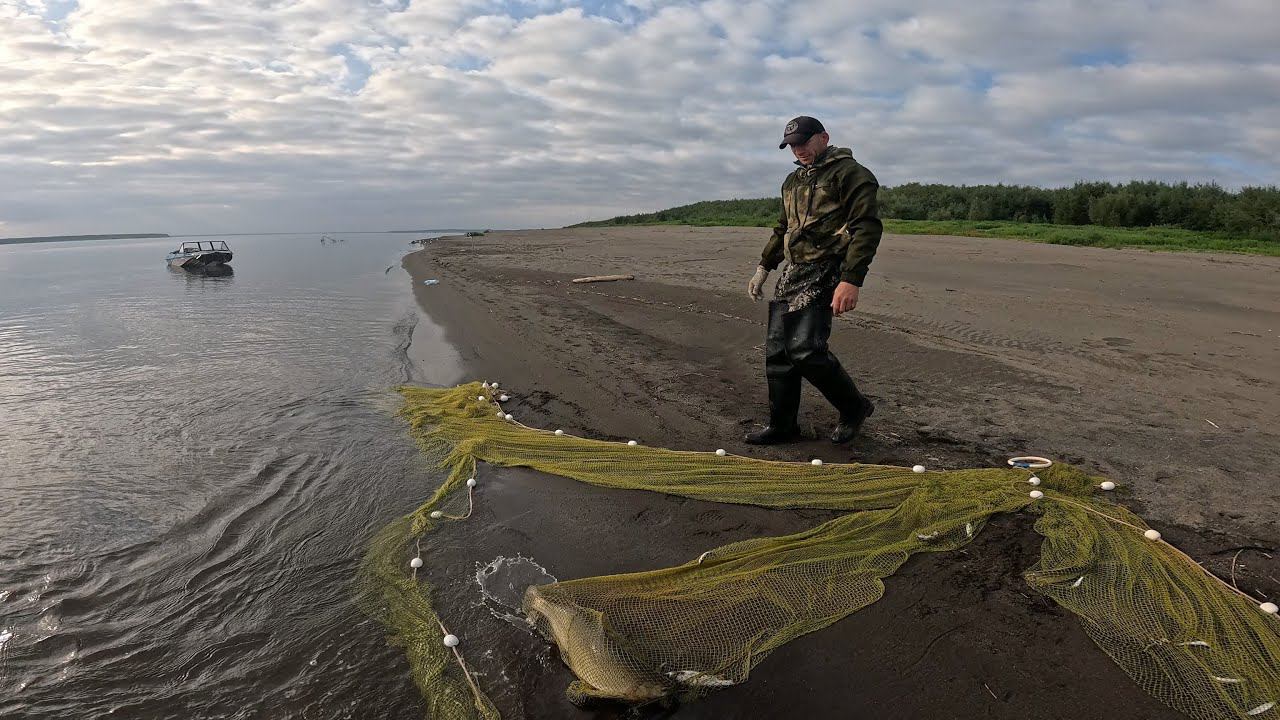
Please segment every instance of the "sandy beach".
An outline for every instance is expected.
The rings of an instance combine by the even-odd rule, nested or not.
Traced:
[[[956,237],[886,235],[856,311],[836,321],[831,345],[878,408],[858,440],[839,448],[824,439],[836,413],[807,387],[800,417],[808,440],[772,449],[746,446],[740,436],[766,418],[762,347],[766,309],[743,292],[768,230],[660,226],[507,232],[436,240],[405,260],[421,308],[446,331],[470,378],[497,380],[514,396],[509,410],[527,424],[607,439],[635,438],[647,444],[800,461],[861,462],[955,468],[1001,465],[1010,455],[1041,454],[1112,478],[1122,486],[1122,500],[1210,570],[1260,598],[1280,597],[1275,472],[1280,456],[1279,259],[1234,255],[1147,253]],[[756,669],[748,682],[676,710],[679,718],[816,717],[1182,717],[1136,687],[1086,636],[1073,616],[1027,588],[1020,575],[1039,555],[1031,515],[1000,518],[963,552],[919,555],[888,581],[884,599],[829,628],[782,647]],[[458,562],[517,552],[534,555],[559,579],[667,566],[736,539],[798,530],[822,516],[697,502],[638,492],[610,492],[526,471],[496,472],[489,502],[477,506],[485,531],[445,553]],[[506,688],[493,692],[506,717],[575,717],[560,691],[571,677],[532,640],[513,629],[507,659]],[[571,278],[618,273],[634,274],[635,281],[575,285]]]

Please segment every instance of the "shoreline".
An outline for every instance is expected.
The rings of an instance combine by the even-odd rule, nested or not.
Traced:
[[[879,407],[863,436],[841,449],[821,438],[836,414],[807,388],[800,421],[812,439],[775,449],[743,446],[740,434],[764,416],[763,311],[740,291],[758,252],[759,229],[658,227],[489,233],[484,238],[441,238],[405,258],[417,301],[455,347],[470,378],[500,381],[513,396],[510,410],[528,424],[604,439],[629,439],[679,449],[716,449],[755,457],[959,468],[1001,464],[1013,454],[1047,454],[1109,477],[1134,491],[1125,501],[1220,577],[1228,576],[1236,547],[1275,545],[1275,498],[1259,497],[1247,507],[1216,508],[1200,482],[1182,480],[1215,454],[1177,437],[1145,446],[1160,462],[1153,477],[1139,474],[1124,449],[1169,432],[1171,419],[1151,416],[1169,382],[1132,357],[1153,341],[1105,312],[1114,292],[1158,286],[1169,275],[1226,271],[1237,293],[1256,275],[1259,283],[1280,264],[1193,256],[1194,268],[1179,259],[1136,274],[1111,250],[1028,245],[1014,241],[887,236],[854,318],[837,321],[831,345]],[[821,632],[803,637],[770,655],[747,682],[680,709],[678,717],[746,717],[759,708],[805,708],[814,718],[861,708],[878,716],[1104,717],[1080,698],[1106,697],[1108,709],[1132,716],[1181,717],[1138,689],[1086,638],[1073,615],[1021,592],[1021,573],[1038,555],[1039,540],[1023,517],[1006,517],[993,524],[963,557],[917,556],[889,580],[884,599]],[[661,513],[663,545],[706,534],[707,510],[678,507],[640,494],[594,501],[613,510],[608,530],[636,539],[612,557],[618,568],[656,567],[641,532],[645,519]],[[1080,347],[1081,322],[1068,322],[1059,337],[1026,320],[1044,307],[1030,293],[1048,287],[1057,300],[1102,296],[1083,309],[1111,340]],[[1226,467],[1236,485],[1264,493],[1267,444],[1256,434],[1210,448],[1228,456],[1246,450],[1259,463],[1253,473]],[[1235,568],[1242,589],[1254,584],[1274,598],[1277,566],[1253,552],[1246,567]],[[816,518],[775,511],[776,520],[748,522],[748,535],[773,533]],[[1270,384],[1266,375],[1191,385],[1197,403],[1230,382]],[[560,579],[575,578],[573,553],[547,546]],[[571,286],[573,276],[634,273],[636,281]],[[966,689],[921,688],[920,663]],[[1276,399],[1230,400],[1258,417],[1276,416]],[[1033,264],[1036,283],[1022,280],[990,269]],[[1032,687],[1049,667],[1071,667],[1072,678]],[[1053,417],[1057,425],[1034,433],[1020,426],[1038,414]],[[736,529],[737,506],[715,506],[717,522]],[[1167,366],[1184,380],[1204,370],[1184,360]],[[1141,320],[1175,314],[1157,297]],[[535,501],[509,519],[517,526],[538,515]],[[1247,296],[1238,301],[1246,321],[1263,301]],[[1094,407],[1099,384],[1125,387]],[[872,689],[847,686],[849,673],[875,679]],[[1000,307],[1009,318],[977,316],[982,307]]]
[[[45,243],[54,242],[66,242],[123,239],[165,239],[176,237],[166,233],[140,233],[138,234],[108,234],[61,236],[41,236],[0,238],[0,245]]]

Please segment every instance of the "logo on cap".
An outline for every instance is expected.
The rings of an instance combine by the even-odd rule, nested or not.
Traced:
[[[784,135],[794,133],[798,128],[798,121],[794,120],[787,124],[784,131]]]

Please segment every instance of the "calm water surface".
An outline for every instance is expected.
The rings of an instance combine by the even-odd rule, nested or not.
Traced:
[[[166,717],[421,718],[422,706],[399,651],[386,647],[383,632],[352,606],[352,582],[365,540],[380,526],[418,504],[439,484],[394,416],[399,401],[390,389],[402,382],[453,383],[461,378],[438,328],[416,311],[400,259],[412,234],[347,234],[321,245],[318,235],[225,237],[236,254],[231,277],[202,277],[168,269],[162,259],[176,240],[100,241],[0,246],[0,711],[3,718]]]

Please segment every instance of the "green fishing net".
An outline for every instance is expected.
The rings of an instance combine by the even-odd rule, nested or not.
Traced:
[[[408,562],[418,554],[429,555],[431,535],[441,524],[465,519],[455,508],[480,460],[498,466],[522,466],[603,487],[647,490],[702,500],[780,508],[822,508],[846,513],[801,533],[733,542],[673,568],[532,586],[525,594],[524,613],[579,679],[567,689],[574,702],[603,698],[635,703],[696,695],[742,682],[772,650],[802,635],[819,630],[881,598],[884,581],[914,553],[952,551],[969,543],[995,513],[1038,512],[1037,532],[1044,536],[1041,560],[1024,574],[1030,585],[1077,615],[1090,637],[1146,691],[1193,718],[1280,718],[1280,620],[1199,567],[1174,547],[1143,535],[1149,529],[1140,518],[1101,497],[1097,479],[1062,464],[1037,472],[1043,484],[1031,488],[1026,470],[1003,468],[917,473],[908,468],[852,464],[798,464],[596,441],[530,428],[504,418],[489,388],[475,382],[451,389],[403,387],[404,413],[422,450],[448,471],[448,477],[426,504],[380,531],[371,544],[358,581],[358,598],[365,611],[386,625],[391,642],[403,647],[432,719],[498,718],[498,712],[468,670],[462,652],[442,642],[447,631],[431,604],[431,589]]]

